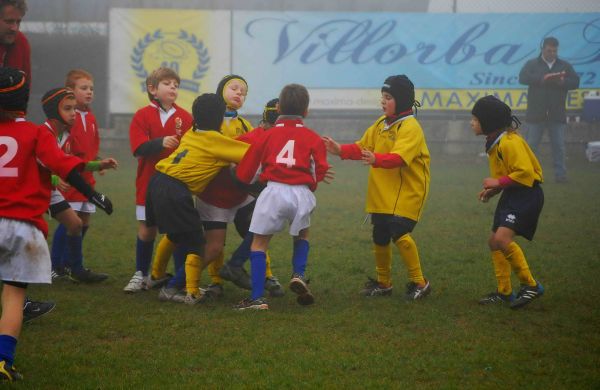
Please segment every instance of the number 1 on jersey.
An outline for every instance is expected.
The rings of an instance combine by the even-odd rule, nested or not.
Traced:
[[[276,157],[276,163],[281,164],[285,164],[289,169],[295,165],[296,161],[294,157],[294,150],[295,140],[288,140],[287,142]]]

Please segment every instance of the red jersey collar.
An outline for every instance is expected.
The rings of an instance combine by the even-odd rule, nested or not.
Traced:
[[[304,126],[303,122],[303,118],[301,116],[289,115],[280,115],[278,119],[275,123],[274,127],[293,126],[300,127]]]

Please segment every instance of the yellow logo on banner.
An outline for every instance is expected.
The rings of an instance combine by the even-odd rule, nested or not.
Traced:
[[[147,33],[139,39],[133,49],[130,57],[131,67],[139,81],[142,92],[146,91],[145,80],[152,71],[160,67],[168,67],[177,72],[181,79],[180,88],[197,94],[200,90],[200,81],[205,75],[209,68],[210,58],[207,47],[194,33],[190,33],[182,29],[175,31],[165,31],[157,29],[151,33]]]

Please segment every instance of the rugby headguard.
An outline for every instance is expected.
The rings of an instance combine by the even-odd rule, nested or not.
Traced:
[[[500,129],[506,128],[511,126],[513,121],[516,121],[517,125],[520,123],[516,117],[512,116],[511,108],[493,95],[488,95],[478,100],[473,107],[471,112],[480,122],[483,134],[488,135]]]
[[[0,70],[0,109],[4,111],[22,115],[26,113],[29,96],[29,87],[24,72],[13,68],[3,67]]]
[[[54,88],[46,93],[42,98],[42,102],[43,110],[45,114],[48,119],[54,119],[59,121],[64,124],[67,124],[60,114],[59,109],[60,104],[64,99],[69,97],[74,99],[75,96],[72,90],[65,88]]]
[[[276,98],[269,101],[268,101],[264,108],[262,117],[263,121],[270,124],[270,125],[274,125],[279,115],[278,111],[277,110],[277,105],[280,99]]]
[[[222,123],[226,107],[223,99],[218,95],[210,93],[206,93],[199,96],[194,100],[192,107],[192,111],[194,122],[194,128],[202,130],[214,130],[219,131]]]
[[[228,103],[229,102],[225,101],[224,92],[226,85],[231,81],[236,79],[241,81],[246,85],[246,89],[247,91],[248,87],[246,80],[242,77],[241,76],[232,74],[233,75],[228,75],[223,78],[219,83],[216,92],[217,96],[221,97],[228,105]]]
[[[410,79],[405,75],[395,75],[393,76],[387,77],[380,91],[389,93],[395,99],[396,107],[395,114],[397,115],[402,112],[412,109],[413,105],[415,105],[415,95],[414,86]]]

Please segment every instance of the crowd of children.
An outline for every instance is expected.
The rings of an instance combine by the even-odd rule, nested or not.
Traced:
[[[149,104],[136,112],[130,125],[130,150],[139,163],[135,180],[138,228],[135,248],[136,270],[124,289],[127,294],[160,287],[159,300],[195,304],[222,296],[224,279],[250,291],[250,296],[233,307],[237,310],[268,310],[267,291],[272,298],[284,295],[284,289],[270,270],[269,243],[273,235],[288,227],[293,240],[289,290],[297,295],[297,303],[309,306],[316,301],[305,277],[309,251],[310,217],[316,206],[315,190],[320,182],[329,183],[334,177],[327,160],[327,152],[343,159],[360,160],[369,167],[366,210],[371,217],[376,278],[369,279],[360,293],[368,297],[392,295],[392,246],[396,247],[409,275],[404,298],[418,301],[432,292],[430,282],[424,275],[416,243],[411,234],[421,217],[430,188],[430,155],[421,126],[416,117],[417,102],[413,82],[405,75],[388,76],[381,89],[382,114],[355,143],[341,144],[306,127],[303,122],[309,110],[309,92],[300,84],[285,85],[278,98],[267,102],[261,123],[256,129],[237,113],[244,105],[249,87],[244,77],[229,74],[222,79],[215,93],[206,93],[195,98],[191,114],[176,104],[180,79],[175,71],[162,67],[151,73],[146,82]],[[96,206],[111,214],[112,205],[109,199],[94,190],[94,173],[118,168],[116,159],[99,157],[100,136],[90,105],[93,99],[93,76],[82,70],[69,71],[64,87],[52,89],[41,98],[47,121],[38,126],[24,120],[29,93],[24,73],[10,68],[0,68],[0,209],[0,277],[3,283],[0,329],[0,379],[16,380],[21,377],[13,365],[16,342],[21,327],[27,283],[45,283],[67,277],[79,283],[101,282],[109,276],[84,267],[82,244]],[[471,126],[476,135],[485,135],[491,175],[485,179],[478,199],[485,202],[501,192],[489,242],[498,288],[480,299],[479,304],[508,303],[512,309],[521,307],[544,294],[544,286],[531,275],[524,253],[514,239],[518,235],[532,240],[543,204],[542,171],[534,154],[516,130],[518,122],[507,105],[492,96],[485,96],[473,106]],[[241,239],[239,245],[226,263],[224,249],[228,223],[234,223]],[[46,211],[60,223],[53,236],[50,253],[46,244],[47,226],[42,216]],[[518,292],[513,294],[510,278],[513,269],[522,284]],[[200,278],[205,268],[211,283],[201,289]],[[174,257],[174,275],[166,273],[169,258]],[[155,237],[162,234],[154,254]],[[250,274],[243,267],[249,259]]]

